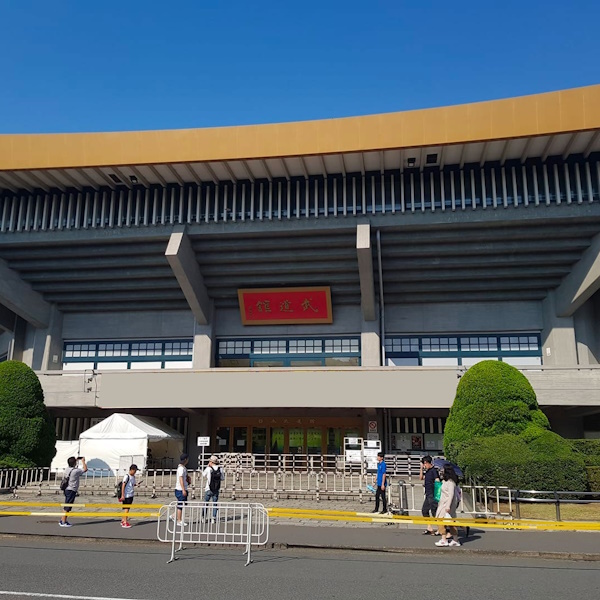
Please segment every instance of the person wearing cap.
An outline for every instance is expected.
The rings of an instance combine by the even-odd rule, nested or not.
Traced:
[[[204,501],[206,504],[202,512],[202,518],[205,519],[208,504],[212,499],[213,505],[213,515],[211,521],[212,523],[216,522],[217,512],[217,506],[219,495],[221,482],[223,478],[222,470],[219,466],[219,460],[216,455],[212,455],[209,460],[208,466],[203,470],[203,476],[206,480]]]
[[[188,487],[190,480],[188,475],[186,466],[190,456],[186,453],[180,454],[180,462],[177,469],[175,495],[178,501],[177,508],[177,524],[181,526],[185,527],[186,523],[182,519],[182,509],[188,498]]]

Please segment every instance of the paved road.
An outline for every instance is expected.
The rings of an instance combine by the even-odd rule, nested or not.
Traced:
[[[456,553],[437,556],[414,556],[322,550],[263,550],[253,553],[255,563],[245,568],[241,551],[203,548],[186,550],[175,563],[167,565],[168,547],[150,542],[131,543],[104,541],[92,542],[74,539],[63,541],[34,538],[2,537],[0,541],[0,598],[22,599],[28,597],[11,592],[28,593],[31,597],[52,598],[56,595],[84,598],[106,598],[158,600],[176,598],[184,600],[197,598],[259,600],[298,600],[388,598],[396,600],[440,597],[446,600],[504,600],[515,597],[536,600],[566,597],[597,598],[600,569],[599,563],[473,557]]]

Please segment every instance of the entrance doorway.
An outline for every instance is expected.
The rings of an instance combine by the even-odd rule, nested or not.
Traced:
[[[343,453],[343,437],[362,437],[363,423],[361,418],[313,418],[309,417],[283,418],[251,418],[219,418],[214,427],[215,452],[232,452],[260,454],[294,454],[339,455]]]

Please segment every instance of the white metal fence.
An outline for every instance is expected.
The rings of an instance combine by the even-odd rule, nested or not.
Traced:
[[[373,475],[365,472],[365,464],[346,462],[343,456],[333,455],[283,454],[271,455],[226,453],[219,456],[225,475],[221,491],[233,497],[260,493],[273,495],[276,499],[280,494],[312,494],[318,498],[320,494],[365,494],[367,484],[372,483]],[[40,494],[58,492],[63,471],[52,471],[48,468],[0,470],[0,488]],[[127,470],[91,469],[80,479],[80,494],[102,494],[113,493],[115,487]],[[176,469],[150,469],[140,473],[138,494],[157,496],[172,492],[176,482]],[[421,456],[388,455],[386,459],[388,476],[410,478],[418,476]],[[202,493],[204,483],[201,470],[191,471],[191,498]]]
[[[182,505],[175,501],[160,508],[157,524],[157,537],[159,541],[171,544],[171,557],[168,563],[177,559],[175,553],[184,549],[184,544],[204,544],[245,547],[247,558],[246,566],[252,562],[251,555],[252,546],[263,546],[268,542],[269,532],[269,516],[263,505],[255,503],[211,502],[189,502]],[[177,521],[177,508],[181,507],[181,521]],[[215,507],[218,512],[213,516]]]

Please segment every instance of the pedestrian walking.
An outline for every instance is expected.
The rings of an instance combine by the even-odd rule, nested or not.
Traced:
[[[424,482],[424,501],[422,507],[422,516],[426,518],[429,517],[435,518],[437,512],[438,504],[435,494],[436,482],[440,482],[439,471],[434,467],[431,455],[426,455],[421,460],[419,479]],[[423,535],[436,535],[432,525],[430,523],[423,532]]]
[[[456,518],[456,512],[459,502],[460,489],[458,486],[458,477],[452,465],[446,464],[443,470],[441,495],[436,514],[436,518],[441,518],[445,519]],[[437,546],[461,546],[460,542],[454,538],[459,537],[456,526],[440,524],[439,528],[439,532],[442,537],[439,541],[434,544]]]
[[[178,501],[177,508],[177,524],[185,528],[186,524],[182,519],[182,510],[188,499],[188,486],[191,481],[186,468],[190,456],[186,453],[180,454],[180,462],[177,469],[176,480],[175,495]]]
[[[384,453],[380,451],[377,455],[377,472],[376,485],[377,487],[375,497],[375,509],[371,512],[375,513],[379,512],[379,503],[381,498],[383,507],[381,513],[382,514],[387,513],[387,494],[386,494],[388,482],[387,475],[387,467],[384,458]]]
[[[124,528],[131,528],[131,525],[129,521],[129,511],[134,499],[134,489],[137,484],[136,481],[136,473],[138,469],[137,464],[132,464],[129,469],[129,472],[125,475],[121,484],[121,491],[119,500],[123,505],[123,516],[121,522],[121,526]]]
[[[213,507],[213,515],[211,519],[212,523],[216,522],[217,514],[218,510],[217,505],[219,497],[221,482],[223,479],[223,472],[219,465],[218,456],[212,455],[209,460],[208,466],[203,470],[203,475],[206,479],[204,502],[207,504],[203,507],[202,514],[202,519],[205,520],[207,511],[208,504],[212,499]]]
[[[61,488],[64,492],[66,505],[73,505],[79,488],[80,478],[88,469],[84,457],[70,457],[67,459],[68,467],[64,475],[63,480],[65,487],[61,481]],[[67,521],[68,513],[72,511],[72,506],[65,506],[63,515],[58,524],[62,527],[71,527],[72,525]],[[81,461],[81,468],[77,467],[78,461]]]

